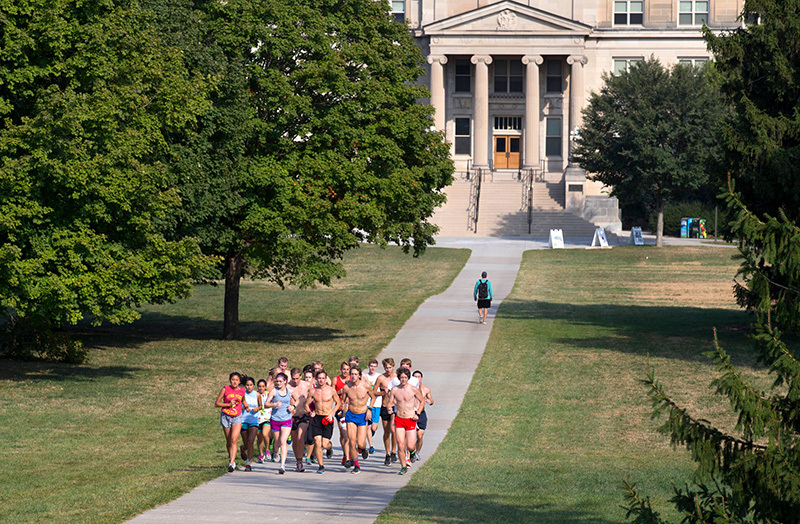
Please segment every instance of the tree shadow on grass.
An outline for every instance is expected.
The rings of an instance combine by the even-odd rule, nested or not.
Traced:
[[[514,320],[549,321],[563,324],[565,336],[554,339],[558,343],[580,349],[604,349],[625,353],[701,362],[709,362],[706,353],[713,350],[713,328],[717,329],[720,345],[742,365],[756,366],[752,342],[747,336],[752,317],[743,311],[732,309],[664,306],[630,306],[606,304],[568,304],[529,300],[506,299],[498,312],[498,318]]]
[[[401,493],[388,514],[395,520],[407,522],[416,522],[421,521],[454,524],[497,523],[519,524],[524,523],[550,524],[577,523],[609,524],[613,521],[600,518],[594,513],[572,508],[555,507],[551,504],[517,504],[501,502],[502,496],[480,495],[449,492],[440,490],[425,489],[424,493],[419,491],[410,501]]]
[[[205,318],[149,312],[145,312],[140,319],[133,323],[119,326],[109,325],[94,327],[86,323],[67,329],[75,336],[81,339],[87,347],[133,347],[147,341],[183,339],[202,341],[213,340],[220,340],[224,323]],[[257,321],[240,321],[239,325],[240,333],[239,342],[267,342],[277,344],[296,342],[327,342],[337,339],[363,337],[358,334],[347,334],[342,330],[338,329]]]
[[[133,378],[136,373],[143,368],[121,365],[94,367],[60,363],[35,361],[0,360],[0,380],[20,381],[33,380],[39,381],[46,380],[60,382],[72,382],[89,381],[101,378],[117,378],[122,379]]]

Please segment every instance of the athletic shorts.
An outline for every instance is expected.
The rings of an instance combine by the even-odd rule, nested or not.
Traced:
[[[377,423],[381,414],[381,408],[379,407],[373,407],[372,410],[372,417],[371,419],[372,423]]]
[[[232,426],[237,424],[241,425],[243,417],[243,414],[240,413],[239,415],[235,417],[228,415],[222,412],[221,415],[220,422],[223,428],[227,429],[232,427]]]
[[[312,437],[320,436],[324,439],[330,440],[333,435],[333,429],[334,425],[333,423],[323,424],[323,419],[327,419],[327,415],[315,415],[310,424],[310,433]]]
[[[491,300],[489,299],[479,299],[477,302],[477,308],[480,309],[487,309],[491,307]]]
[[[243,431],[247,430],[252,427],[253,428],[259,427],[258,426],[258,424],[248,423],[244,423],[243,421],[242,425],[242,429]]]
[[[292,431],[294,431],[298,429],[301,424],[307,424],[310,420],[310,415],[306,414],[300,417],[293,417],[292,420]]]
[[[417,422],[417,428],[422,430],[426,430],[427,424],[427,414],[425,410],[424,410],[419,414]]]
[[[359,414],[354,413],[349,410],[346,413],[344,421],[347,423],[353,423],[359,426],[366,426],[367,424],[366,412]]]
[[[269,426],[270,422],[268,421],[264,422],[262,422],[258,424],[258,427],[259,431],[263,431],[263,428],[266,426],[270,427]]]
[[[270,421],[271,429],[274,432],[279,432],[282,427],[291,427],[292,425],[292,421],[291,419],[283,421],[277,421],[273,419],[273,420]]]
[[[416,429],[416,421],[410,418],[402,418],[396,415],[395,420],[395,428],[399,430],[411,431]]]
[[[384,405],[380,409],[380,418],[384,421],[390,421],[392,416],[394,415],[394,413],[389,411]]]

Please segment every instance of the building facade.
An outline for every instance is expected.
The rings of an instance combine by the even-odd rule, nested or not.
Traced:
[[[480,167],[492,172],[533,168],[551,176],[567,173],[570,141],[581,124],[581,111],[591,92],[601,89],[603,73],[619,72],[633,62],[653,55],[667,66],[677,62],[696,63],[710,59],[701,31],[703,23],[718,31],[736,27],[743,0],[393,0],[391,6],[397,20],[406,19],[429,64],[427,82],[431,92],[430,104],[435,108],[435,127],[445,132],[457,170]],[[585,182],[587,193],[601,190]]]

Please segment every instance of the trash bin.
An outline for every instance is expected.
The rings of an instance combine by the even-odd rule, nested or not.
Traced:
[[[707,238],[706,221],[705,219],[697,218],[688,218],[688,238]]]

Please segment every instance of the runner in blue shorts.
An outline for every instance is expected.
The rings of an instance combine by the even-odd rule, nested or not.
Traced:
[[[350,459],[345,467],[353,466],[352,473],[356,474],[360,472],[360,467],[358,459],[358,453],[364,460],[369,456],[366,447],[366,436],[368,429],[367,424],[371,422],[372,410],[376,398],[369,383],[361,380],[362,374],[358,367],[350,368],[350,378],[345,384],[341,391],[344,402],[344,409],[346,409],[345,422],[347,428]]]

